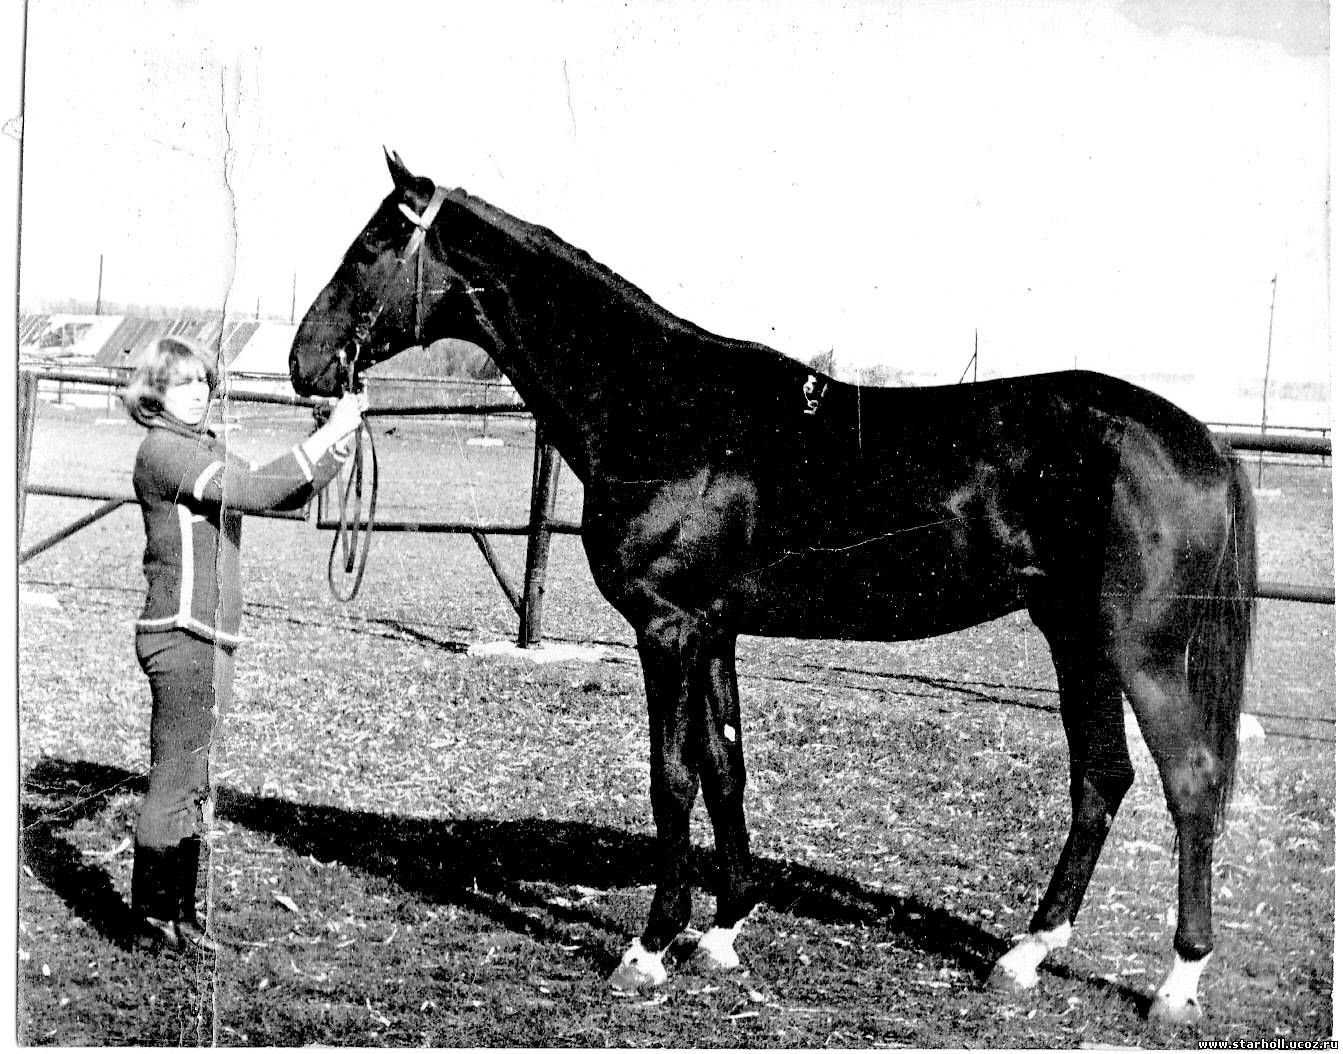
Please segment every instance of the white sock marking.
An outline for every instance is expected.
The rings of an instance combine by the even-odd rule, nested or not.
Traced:
[[[997,961],[996,968],[1004,973],[1022,989],[1034,988],[1039,981],[1037,969],[1051,951],[1065,947],[1071,938],[1072,924],[1065,923],[1052,930],[1028,934]]]
[[[662,961],[665,950],[654,953],[645,949],[640,940],[635,939],[621,960],[621,967],[632,967],[638,976],[639,982],[643,984],[660,985],[667,981],[667,973]]]
[[[740,965],[740,959],[733,946],[735,940],[741,930],[744,920],[740,920],[730,928],[714,926],[700,938],[697,948],[697,955],[708,964],[719,969],[733,969]]]
[[[1199,1009],[1198,988],[1201,975],[1212,954],[1197,960],[1186,960],[1176,953],[1169,974],[1157,992],[1156,1001],[1173,1010],[1179,1010],[1189,1005]]]

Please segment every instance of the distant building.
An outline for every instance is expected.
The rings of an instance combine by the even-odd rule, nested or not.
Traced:
[[[147,318],[128,315],[58,314],[21,314],[19,330],[19,354],[21,363],[55,363],[117,368],[131,366],[152,342],[162,336],[179,335],[193,338],[209,346],[221,345],[225,363],[231,363],[262,323],[236,319]]]
[[[131,368],[154,340],[171,335],[193,338],[208,347],[221,347],[230,390],[292,395],[288,358],[297,326],[289,323],[237,319],[152,317],[63,313],[20,315],[19,358],[21,366]],[[442,340],[424,348],[411,348],[367,371],[392,402],[438,401],[474,398],[463,393],[462,382],[491,382],[505,402],[516,402],[516,396],[483,349],[462,341]],[[453,387],[451,391],[424,384],[435,379]]]

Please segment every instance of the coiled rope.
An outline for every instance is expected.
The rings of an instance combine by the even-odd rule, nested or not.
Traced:
[[[349,602],[356,596],[363,579],[374,529],[378,487],[378,461],[372,434],[366,422],[362,422],[354,434],[355,444],[348,477],[340,490],[335,534],[328,562],[327,577],[331,593],[338,601]],[[362,513],[366,468],[368,479],[368,505],[366,518]],[[364,442],[367,435],[368,455],[365,459]]]

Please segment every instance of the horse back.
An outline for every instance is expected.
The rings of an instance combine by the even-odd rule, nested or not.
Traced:
[[[594,572],[602,562],[600,535],[612,536],[618,578],[731,622],[743,632],[852,639],[895,639],[928,636],[977,624],[1023,606],[1043,582],[1085,577],[1101,591],[1108,541],[1115,531],[1117,487],[1143,492],[1149,476],[1167,489],[1215,481],[1224,459],[1203,425],[1153,394],[1105,375],[1072,372],[942,387],[885,389],[846,385],[790,363],[776,374],[704,388],[700,414],[687,407],[643,413],[620,451],[627,471],[604,474],[589,502]]]

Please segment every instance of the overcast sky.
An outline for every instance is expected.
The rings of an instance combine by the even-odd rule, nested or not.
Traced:
[[[288,314],[294,274],[300,315],[389,185],[380,146],[396,148],[413,169],[548,227],[640,286],[669,309],[715,332],[762,341],[801,359],[833,347],[841,361],[929,371],[957,380],[979,331],[984,364],[1002,373],[1073,367],[1254,376],[1263,372],[1272,276],[1278,275],[1272,354],[1275,376],[1327,378],[1327,19],[1323,3],[1126,0],[700,2],[441,4],[397,0],[320,7],[266,3],[29,0],[20,279],[23,300],[95,295],[99,252],[106,256],[104,298]]]

